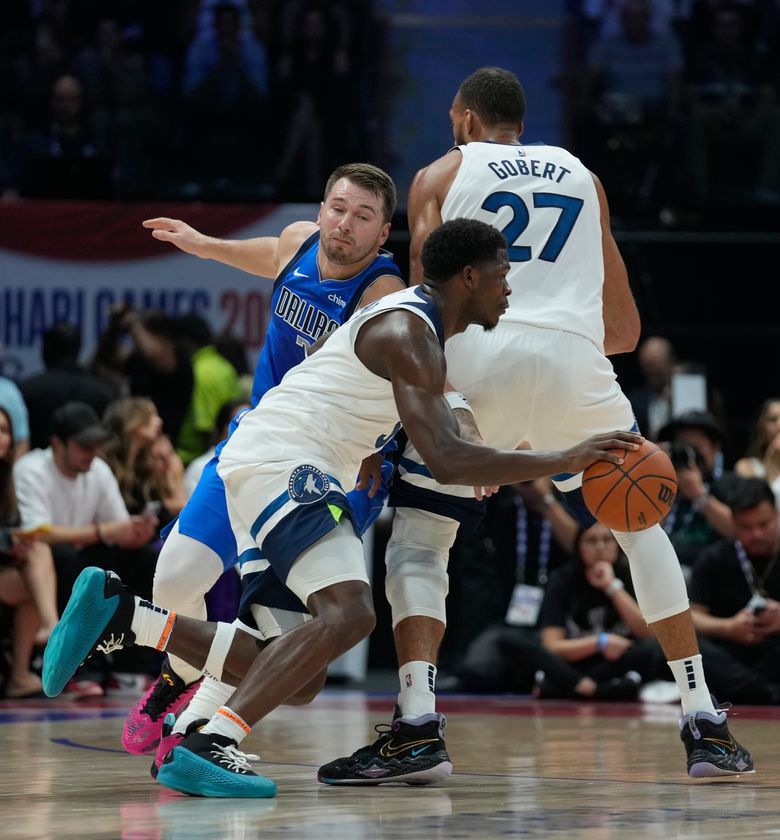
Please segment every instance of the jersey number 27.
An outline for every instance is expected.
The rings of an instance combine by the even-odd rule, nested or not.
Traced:
[[[542,261],[555,262],[569,237],[584,203],[582,199],[548,192],[533,193],[533,204],[535,208],[554,208],[561,211],[559,216],[547,240],[538,256]],[[507,253],[510,262],[528,262],[534,257],[529,246],[515,244],[528,226],[530,219],[529,209],[525,201],[517,194],[504,191],[497,191],[488,196],[482,205],[483,209],[496,214],[503,207],[509,207],[513,214],[512,218],[502,231],[509,245]]]

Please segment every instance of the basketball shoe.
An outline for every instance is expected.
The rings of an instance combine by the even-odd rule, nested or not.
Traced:
[[[161,673],[144,696],[139,699],[126,718],[122,733],[122,744],[127,752],[133,754],[145,754],[154,750],[160,742],[165,715],[169,713],[177,715],[195,694],[200,684],[200,680],[188,685],[174,672],[166,658],[161,669]]]
[[[155,757],[150,768],[150,773],[152,778],[156,779],[158,774],[159,768],[165,756],[188,735],[199,730],[208,722],[208,718],[204,718],[193,721],[188,725],[185,733],[174,732],[173,730],[176,720],[176,716],[170,712],[165,718],[162,727],[160,741],[156,751]]]
[[[258,756],[244,753],[239,750],[236,741],[223,735],[195,731],[187,735],[166,754],[158,770],[157,781],[168,788],[191,795],[226,798],[260,798],[273,797],[276,793],[276,785],[272,780],[257,774],[251,768],[250,761],[260,760]]]
[[[86,567],[77,578],[65,611],[52,632],[44,652],[42,680],[44,693],[48,696],[56,696],[61,692],[81,664],[97,650],[107,653],[132,645],[136,639],[131,627],[135,604],[132,591],[125,587],[115,573],[95,567]]]
[[[716,716],[706,712],[698,712],[686,715],[680,721],[681,738],[686,748],[688,775],[695,778],[743,774],[755,772],[752,758],[749,752],[733,738],[727,726],[725,710],[719,710]]]
[[[375,728],[379,736],[375,742],[358,750],[350,756],[341,758],[319,768],[318,780],[323,783],[337,785],[374,785],[392,782],[404,782],[411,785],[423,785],[441,781],[452,773],[452,766],[444,744],[443,731],[446,721],[442,714],[433,713],[408,721],[396,716],[391,725],[379,724]]]

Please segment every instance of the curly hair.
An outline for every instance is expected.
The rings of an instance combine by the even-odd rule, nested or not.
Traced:
[[[431,232],[423,245],[421,257],[425,279],[435,284],[446,282],[468,265],[478,265],[495,259],[498,250],[507,248],[506,239],[500,231],[490,225],[474,219],[459,218],[446,222]]]

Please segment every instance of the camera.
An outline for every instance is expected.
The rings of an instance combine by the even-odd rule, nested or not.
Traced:
[[[671,443],[669,450],[669,457],[675,469],[687,468],[691,469],[699,466],[699,457],[697,452],[691,444],[683,442],[677,441]]]

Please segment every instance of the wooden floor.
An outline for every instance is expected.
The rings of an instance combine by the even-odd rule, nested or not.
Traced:
[[[677,734],[677,706],[591,705],[461,696],[441,697],[440,707],[449,716],[445,739],[456,770],[446,784],[420,788],[390,785],[372,788],[335,788],[316,782],[316,766],[366,743],[374,723],[385,720],[393,698],[327,691],[309,707],[277,710],[244,743],[243,749],[262,755],[259,771],[278,782],[278,796],[271,800],[205,800],[178,795],[157,785],[148,775],[149,758],[125,755],[119,743],[119,730],[132,697],[75,702],[35,701],[22,704],[0,700],[0,838],[121,838],[125,840],[173,840],[271,838],[440,840],[507,838],[751,838],[780,835],[780,764],[777,735],[780,709],[745,708],[730,718],[733,732],[752,750],[758,772],[732,781],[692,781],[684,774],[684,752]]]

